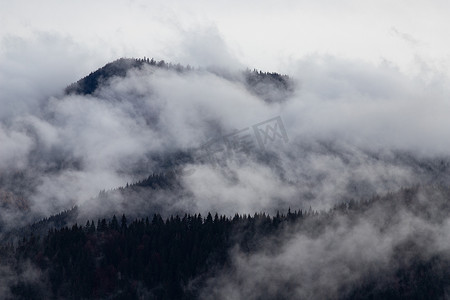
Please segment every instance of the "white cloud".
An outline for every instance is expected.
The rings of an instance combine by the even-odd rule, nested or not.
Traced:
[[[2,1],[0,37],[15,35],[22,37],[33,36],[36,31],[60,34],[71,37],[84,49],[102,49],[104,57],[137,56],[154,56],[158,59],[174,61],[179,57],[184,58],[201,55],[193,58],[196,62],[213,54],[206,49],[216,49],[223,53],[219,43],[210,38],[208,42],[201,37],[215,27],[229,48],[229,54],[245,65],[263,69],[284,70],[290,62],[313,53],[326,54],[348,58],[355,58],[371,62],[378,62],[383,59],[394,62],[404,70],[412,71],[410,67],[417,55],[428,61],[443,61],[448,68],[447,45],[448,18],[445,12],[449,5],[442,1],[399,1],[395,3],[384,1],[373,3],[348,0],[337,3],[326,0],[312,2],[306,1],[249,1],[244,3],[235,1],[222,1],[208,2],[197,0],[187,3],[180,1],[98,1],[94,3],[87,1],[61,3],[51,0],[47,0],[37,3],[22,1]],[[423,43],[420,49],[391,33],[393,27],[399,32]],[[194,35],[187,42],[186,35]],[[187,50],[195,46],[195,53]]]

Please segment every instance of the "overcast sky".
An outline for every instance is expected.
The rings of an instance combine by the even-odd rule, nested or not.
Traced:
[[[374,64],[387,63],[394,64],[406,73],[414,74],[424,68],[432,68],[446,73],[449,65],[448,38],[450,29],[448,18],[450,2],[437,0],[427,1],[408,0],[394,1],[369,1],[347,0],[337,2],[329,0],[309,1],[297,0],[263,1],[146,1],[136,0],[58,1],[46,0],[38,1],[20,0],[14,1],[0,0],[0,31],[2,60],[11,59],[9,52],[18,51],[27,56],[21,59],[40,65],[44,62],[51,66],[50,71],[59,72],[58,67],[74,66],[68,78],[73,79],[113,59],[124,56],[131,57],[147,56],[198,66],[221,64],[236,67],[240,66],[288,73],[291,63],[310,54],[323,54],[366,61]],[[67,62],[60,64],[60,55],[65,55]]]

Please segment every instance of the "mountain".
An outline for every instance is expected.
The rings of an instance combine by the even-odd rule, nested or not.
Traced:
[[[185,76],[189,74],[204,73],[219,77],[222,80],[234,85],[243,87],[263,101],[273,103],[277,101],[285,101],[292,93],[294,89],[294,83],[288,76],[275,73],[257,71],[223,72],[211,69],[202,70],[186,66],[148,59],[121,58],[107,64],[76,82],[68,86],[65,90],[65,95],[96,96],[100,88],[109,89],[108,84],[114,79],[125,79],[130,72],[147,70],[149,74],[156,71],[164,71]],[[18,170],[4,170],[0,175],[0,203],[4,208],[18,213],[25,212],[33,203],[33,198],[43,179],[49,178],[72,172],[80,172],[84,167],[83,158],[73,152],[73,148],[66,148],[65,144],[50,146],[45,145],[47,137],[37,128],[33,125],[26,125],[27,135],[33,139],[35,143],[25,159],[27,166]],[[146,177],[155,172],[163,173],[171,168],[170,164],[186,164],[192,162],[192,149],[176,149],[169,151],[148,152],[133,165],[123,166],[121,172],[127,173],[136,181]],[[61,130],[62,124],[67,120],[59,119],[59,115],[52,111],[52,103],[43,106],[41,123],[55,131]],[[146,111],[136,106],[136,112],[132,112],[134,116],[141,114],[146,118],[149,129],[160,126],[154,122],[159,118],[156,111]],[[155,169],[151,170],[142,165],[141,161],[152,161]],[[5,218],[0,213],[0,220]],[[273,92],[269,96],[268,89]],[[133,106],[137,103],[129,101]],[[40,214],[36,217],[46,217]]]
[[[347,299],[445,299],[450,286],[449,205],[450,156],[438,151],[419,151],[413,147],[407,149],[349,138],[352,132],[334,136],[321,134],[321,123],[307,124],[321,108],[308,111],[307,101],[318,101],[308,92],[300,93],[300,84],[287,75],[255,70],[236,71],[194,68],[148,59],[121,58],[102,67],[67,87],[63,96],[48,99],[39,111],[19,118],[13,124],[0,124],[9,133],[3,136],[20,138],[23,142],[6,166],[0,177],[0,298],[11,299]],[[298,122],[297,112],[306,118]]]
[[[67,87],[65,96],[49,101],[30,122],[17,125],[30,139],[31,149],[23,159],[25,167],[0,173],[0,188],[3,192],[3,203],[13,210],[24,210],[31,220],[36,220],[83,203],[79,210],[97,213],[100,208],[105,210],[104,214],[157,211],[163,215],[177,214],[184,210],[195,213],[209,203],[208,209],[231,214],[242,208],[250,210],[263,210],[269,213],[295,205],[303,209],[321,202],[327,209],[339,202],[381,194],[417,184],[445,184],[450,178],[449,157],[444,155],[425,156],[414,152],[394,149],[375,150],[350,143],[341,139],[313,138],[297,133],[298,128],[286,126],[284,137],[278,130],[284,124],[281,116],[274,119],[272,113],[279,111],[297,99],[291,98],[299,87],[291,77],[277,73],[247,70],[240,72],[186,67],[152,59],[121,58],[102,67]],[[178,175],[176,189],[165,186],[155,190],[146,186],[126,188],[126,184],[144,180],[153,174],[167,174],[175,169],[189,171]],[[276,119],[278,123],[256,130],[257,125]],[[236,195],[232,201],[222,195],[225,190]],[[240,194],[253,195],[248,206],[245,198]],[[270,148],[261,147],[261,141],[272,143]],[[216,194],[206,191],[214,185]],[[100,190],[112,190],[97,197]],[[254,108],[264,117],[255,117]],[[230,94],[221,99],[225,91]]]

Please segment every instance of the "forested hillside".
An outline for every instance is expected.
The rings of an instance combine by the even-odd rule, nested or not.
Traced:
[[[445,297],[450,274],[450,260],[446,253],[430,249],[439,236],[431,226],[445,226],[450,209],[446,200],[450,193],[446,187],[428,186],[406,189],[381,197],[343,203],[328,212],[294,211],[270,216],[264,213],[249,215],[221,216],[217,214],[172,216],[164,219],[158,214],[140,219],[129,220],[125,215],[88,221],[83,225],[74,224],[50,229],[46,234],[27,233],[16,245],[4,243],[2,247],[2,268],[16,274],[17,280],[11,282],[11,296],[27,299],[65,298],[72,299],[95,299],[99,298],[118,299],[227,299],[225,290],[216,290],[214,278],[233,273],[242,266],[236,264],[239,260],[261,254],[263,247],[265,255],[276,257],[287,245],[284,240],[314,241],[318,243],[329,243],[329,247],[345,247],[351,252],[366,248],[377,241],[368,240],[357,245],[348,244],[347,235],[352,235],[364,221],[373,229],[387,235],[398,236],[377,255],[381,265],[373,265],[358,276],[349,282],[337,274],[334,280],[344,282],[340,289],[329,294],[323,290],[318,298],[351,299],[437,299]],[[296,296],[298,291],[310,288],[303,282],[280,270],[279,279],[285,284],[272,288],[254,278],[228,278],[229,281],[239,280],[237,284],[244,290],[249,283],[259,286],[250,299],[289,299]],[[313,272],[317,266],[319,279],[335,267],[336,261],[318,255],[311,263],[318,265],[299,272]],[[359,264],[366,264],[372,259],[362,256],[349,257],[338,253],[341,267],[351,268]],[[397,233],[405,220],[411,224],[419,221],[429,223],[431,231],[417,231],[412,228],[401,234]],[[344,223],[346,232],[335,231],[341,238],[329,240],[328,234]],[[430,197],[428,204],[421,201],[422,196]],[[302,261],[304,253],[298,252],[298,260]],[[317,283],[324,288],[328,283]],[[324,266],[320,260],[329,261]],[[261,260],[262,266],[268,262]]]

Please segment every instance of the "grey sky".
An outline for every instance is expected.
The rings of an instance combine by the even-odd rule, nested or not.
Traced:
[[[221,50],[246,66],[283,71],[291,62],[310,54],[324,54],[348,58],[360,59],[377,64],[384,60],[392,62],[408,72],[417,72],[417,57],[444,70],[448,63],[448,20],[447,15],[449,3],[445,1],[366,1],[348,0],[336,2],[327,0],[313,1],[199,1],[74,1],[2,1],[0,3],[0,37],[18,37],[26,39],[35,39],[37,35],[44,33],[58,36],[69,44],[73,42],[85,53],[95,53],[97,58],[86,70],[111,59],[122,56],[153,56],[160,59],[200,65],[215,63],[209,59],[201,60]],[[2,53],[9,45],[2,39]],[[223,47],[216,47],[217,39],[222,39]]]

